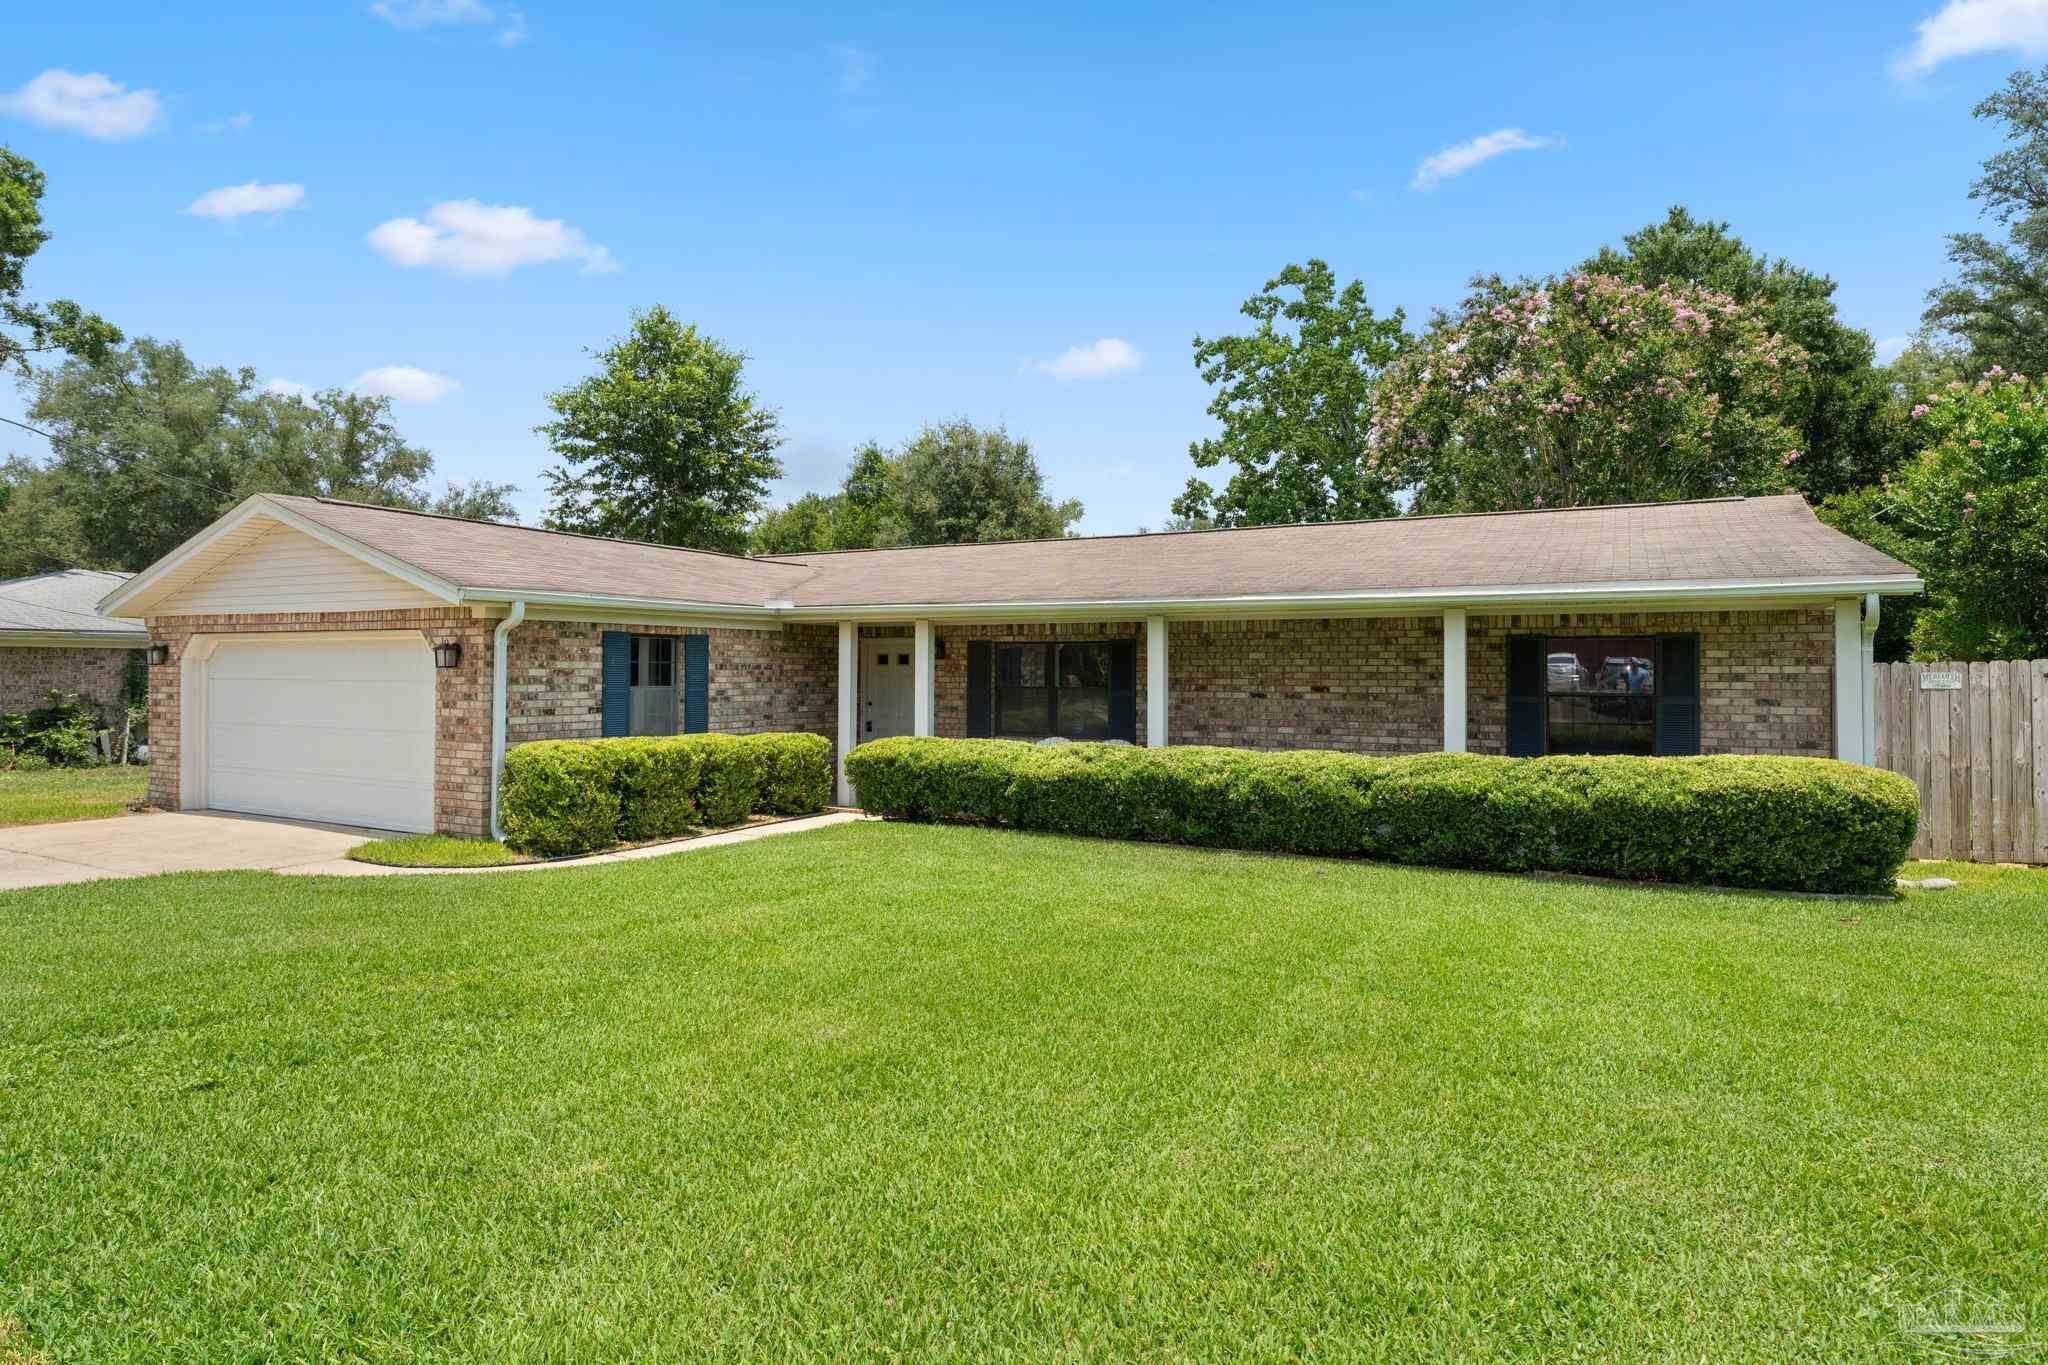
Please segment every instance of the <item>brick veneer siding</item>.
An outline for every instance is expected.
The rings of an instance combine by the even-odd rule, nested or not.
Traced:
[[[1433,752],[1442,746],[1442,629],[1440,616],[1172,622],[1169,628],[1169,742],[1267,749],[1322,748],[1377,754]],[[1707,753],[1825,756],[1832,754],[1833,622],[1828,607],[1765,611],[1489,616],[1468,617],[1468,748],[1477,753],[1505,751],[1505,639],[1509,634],[1620,635],[1695,632],[1702,643],[1702,745]],[[1139,735],[1145,735],[1146,665],[1142,621],[1089,624],[937,626],[947,656],[936,661],[936,733],[953,738],[966,735],[966,642],[1136,638]]]
[[[1169,630],[1169,741],[1262,749],[1334,749],[1373,754],[1428,752],[1442,748],[1442,634],[1440,618],[1434,616],[1172,623]]]
[[[1698,633],[1701,638],[1701,741],[1705,753],[1830,757],[1833,753],[1833,615],[1828,607],[1777,610],[1674,613],[1599,613],[1470,617],[1468,621],[1468,747],[1475,752],[1501,754],[1505,745],[1506,637],[1516,634],[1578,636]]]
[[[601,734],[602,634],[611,629],[646,635],[709,635],[709,729],[725,733],[794,731],[836,738],[836,626],[792,625],[778,631],[714,628],[608,625],[596,622],[532,621],[515,628],[508,643],[508,742],[514,744],[543,739],[595,738]],[[679,691],[681,659],[677,661]]]
[[[124,668],[134,649],[81,646],[24,646],[0,645],[0,712],[24,712],[44,705],[51,689],[76,694],[99,705],[107,719],[116,718],[122,703]]]
[[[188,643],[197,635],[258,634],[419,629],[431,643],[460,642],[463,651],[460,667],[435,671],[436,697],[435,818],[438,831],[474,837],[486,833],[487,817],[491,686],[491,622],[471,617],[463,607],[442,608],[346,613],[286,613],[152,618],[148,623],[153,641],[170,645],[170,661],[149,670],[150,768],[148,799],[154,805],[174,809],[180,804],[181,663]]]

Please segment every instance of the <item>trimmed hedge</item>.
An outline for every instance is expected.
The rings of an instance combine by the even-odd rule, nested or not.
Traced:
[[[848,773],[867,812],[895,818],[992,823],[1030,830],[1241,849],[1366,857],[1406,863],[1506,871],[1551,871],[1682,883],[1846,893],[1887,892],[1912,843],[1918,819],[1917,789],[1898,774],[1825,759],[1729,757],[1556,757],[1513,759],[1461,754],[1377,758],[1323,751],[1269,752],[1193,746],[1154,750],[1096,743],[1043,747],[1017,741],[890,738],[861,745],[848,756]]]
[[[795,815],[821,810],[828,804],[833,777],[830,742],[815,735],[774,733],[745,736],[715,734],[528,743],[507,752],[501,790],[501,822],[507,846],[536,856],[555,857],[588,852],[622,842],[640,842],[678,836],[692,829],[735,825],[751,814]]]

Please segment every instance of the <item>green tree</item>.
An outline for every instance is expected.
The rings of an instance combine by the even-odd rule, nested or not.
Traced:
[[[330,390],[305,400],[261,392],[253,371],[197,367],[176,343],[141,338],[92,360],[73,358],[34,377],[27,417],[50,441],[50,455],[41,461],[15,456],[0,471],[0,573],[15,574],[72,566],[133,570],[143,568],[253,492],[309,494],[415,508],[428,507],[432,456],[404,439],[390,419],[388,400]]]
[[[2048,72],[2013,72],[2004,88],[1983,99],[1973,110],[1974,116],[2003,124],[2007,147],[1986,160],[1969,196],[2008,233],[2002,242],[1981,231],[1950,235],[1947,254],[1958,274],[1929,293],[1923,321],[1930,329],[1956,337],[1969,349],[1976,371],[1994,363],[2031,374],[2048,373]]]
[[[1566,277],[1512,282],[1483,276],[1456,313],[1438,313],[1421,344],[1406,349],[1376,386],[1374,464],[1415,489],[1415,512],[1436,513],[1657,501],[1777,491],[1801,456],[1797,431],[1787,419],[1787,395],[1804,369],[1804,352],[1769,328],[1758,313],[1713,290],[1668,284],[1653,288],[1612,276],[1581,273]]]
[[[1835,281],[1780,259],[1768,259],[1728,232],[1728,223],[1694,219],[1684,206],[1674,206],[1662,220],[1624,237],[1622,249],[1604,247],[1579,268],[1581,273],[1612,276],[1654,288],[1665,285],[1703,287],[1754,310],[1770,330],[1798,345],[1808,359],[1800,382],[1789,385],[1786,418],[1800,431],[1802,456],[1790,472],[1790,483],[1816,499],[1872,483],[1904,455],[1895,433],[1885,374],[1874,366],[1874,347],[1868,333],[1841,323],[1834,303]]]
[[[1217,389],[1206,411],[1222,425],[1221,435],[1191,443],[1190,456],[1201,470],[1231,463],[1236,471],[1220,492],[1197,476],[1170,508],[1177,518],[1222,526],[1233,526],[1382,517],[1398,512],[1393,485],[1367,457],[1374,382],[1408,340],[1402,312],[1375,318],[1358,280],[1340,290],[1328,264],[1313,258],[1304,265],[1290,264],[1239,309],[1258,325],[1247,335],[1194,339],[1194,360],[1204,382]]]
[[[858,452],[838,493],[808,494],[765,514],[755,523],[749,549],[756,554],[1059,537],[1067,535],[1084,510],[1078,500],[1055,502],[1045,493],[1044,478],[1027,441],[1012,437],[1002,428],[983,429],[964,419],[926,427],[894,455],[871,442]]]
[[[878,513],[879,543],[907,545],[948,544],[1065,537],[1084,512],[1079,500],[1052,501],[1045,492],[1044,478],[1027,440],[1010,436],[1004,427],[980,428],[964,418],[926,427],[889,461],[888,504]]]
[[[746,545],[748,522],[762,505],[769,483],[783,472],[774,452],[781,443],[778,415],[743,387],[744,355],[682,323],[658,305],[633,315],[631,331],[597,353],[597,373],[547,397],[556,418],[538,427],[562,462],[543,472],[552,499],[545,524],[556,529],[721,551],[738,551]]]
[[[521,521],[513,500],[517,492],[516,485],[485,480],[462,481],[450,480],[444,492],[430,501],[426,509],[436,514],[470,520],[515,524]]]
[[[63,351],[91,360],[100,357],[123,339],[118,329],[69,300],[56,300],[41,306],[24,299],[26,263],[48,239],[39,208],[47,180],[33,163],[0,145],[0,371],[28,375],[31,355]]]
[[[1887,531],[1873,542],[1917,567],[1928,584],[1928,604],[1913,623],[1913,650],[1922,657],[1965,659],[2024,659],[2048,655],[2048,385],[1995,368],[1972,386],[1957,382],[1914,407],[1912,415],[1925,431],[1926,449],[1888,478],[1869,515]]]

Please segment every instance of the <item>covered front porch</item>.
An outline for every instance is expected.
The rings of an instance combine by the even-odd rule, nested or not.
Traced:
[[[1378,753],[1463,751],[1468,747],[1467,614],[1461,609],[1396,615],[1244,618],[1146,616],[1129,620],[941,618],[838,622],[837,727],[840,803],[853,803],[842,757],[860,742],[892,736],[1118,739],[1151,747],[1190,743],[1266,748],[1339,748]]]
[[[1362,753],[1715,753],[1834,757],[1866,763],[1872,750],[1870,603],[1846,599],[1670,605],[1619,600],[1580,610],[1518,611],[1493,604],[1319,614],[1086,616],[960,615],[838,621],[837,752],[886,736],[1118,739],[1141,745],[1207,744],[1264,749],[1336,749]],[[853,802],[841,762],[838,800]]]

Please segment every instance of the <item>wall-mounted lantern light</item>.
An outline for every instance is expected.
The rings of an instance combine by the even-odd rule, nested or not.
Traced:
[[[146,654],[147,663],[151,666],[164,666],[170,661],[170,648],[168,644],[160,643],[153,643],[147,647]]]
[[[453,669],[460,665],[462,650],[460,642],[444,642],[433,645],[433,652],[436,669]]]

